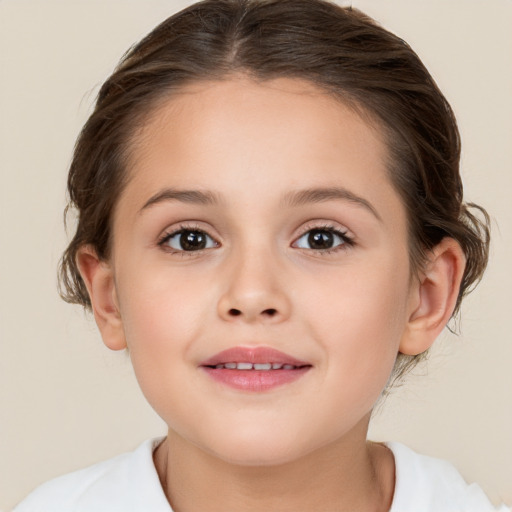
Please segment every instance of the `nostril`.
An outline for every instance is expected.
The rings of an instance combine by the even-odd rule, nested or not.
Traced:
[[[273,317],[277,315],[278,311],[274,308],[269,308],[262,311],[261,310],[261,315],[263,315],[269,317]],[[242,311],[238,309],[234,308],[232,308],[228,310],[228,315],[232,317],[235,317],[243,315]]]

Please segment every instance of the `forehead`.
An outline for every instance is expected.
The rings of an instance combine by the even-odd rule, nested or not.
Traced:
[[[295,188],[322,187],[335,185],[350,188],[360,195],[388,195],[393,192],[387,173],[388,151],[378,124],[362,117],[359,112],[307,81],[287,78],[256,82],[241,75],[227,80],[196,83],[185,87],[177,94],[161,99],[135,137],[128,168],[131,193],[138,196],[139,205],[164,187],[220,189],[228,194],[238,195],[242,186],[249,187],[261,197]]]

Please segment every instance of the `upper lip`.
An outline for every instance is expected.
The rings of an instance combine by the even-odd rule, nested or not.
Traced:
[[[270,347],[263,346],[249,347],[238,346],[224,350],[214,355],[208,359],[200,363],[200,366],[212,366],[232,362],[244,362],[256,364],[267,363],[273,363],[286,364],[296,366],[311,366],[310,363],[300,360],[285,353]]]

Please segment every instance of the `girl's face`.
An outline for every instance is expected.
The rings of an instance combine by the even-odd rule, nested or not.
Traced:
[[[386,148],[378,130],[362,120],[357,114],[306,82],[284,78],[259,84],[240,76],[226,81],[196,84],[163,103],[138,135],[129,171],[131,178],[115,210],[112,267],[115,303],[119,309],[123,332],[141,388],[150,403],[178,438],[226,461],[249,465],[275,464],[290,461],[336,443],[365,438],[369,414],[389,378],[412,311],[417,306],[410,273],[405,210],[388,177]],[[233,363],[258,363],[258,369],[232,369]]]

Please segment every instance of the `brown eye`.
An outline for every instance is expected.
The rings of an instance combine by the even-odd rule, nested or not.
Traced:
[[[199,230],[190,230],[182,229],[168,237],[164,242],[168,246],[178,251],[197,251],[218,246],[216,242],[208,235],[204,232]]]
[[[313,230],[309,232],[307,239],[310,249],[327,249],[332,248],[334,242],[334,238],[333,233],[327,231],[317,230]]]
[[[346,234],[334,229],[323,228],[323,229],[318,228],[310,230],[300,237],[293,245],[294,246],[299,248],[320,251],[324,251],[345,245],[351,245],[351,241]]]

